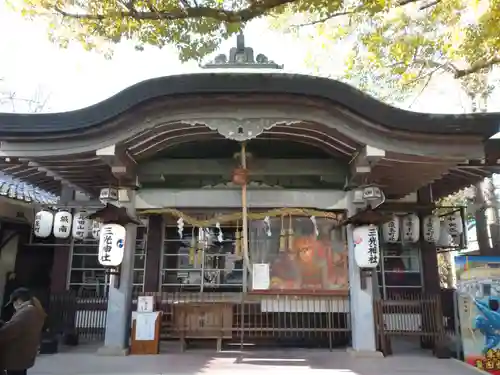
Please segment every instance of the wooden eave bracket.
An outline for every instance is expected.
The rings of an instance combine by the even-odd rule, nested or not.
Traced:
[[[109,203],[107,203],[105,207],[101,209],[90,215],[89,214],[89,219],[96,220],[105,224],[112,223],[119,224],[125,226],[130,223],[138,225],[141,225],[141,221],[134,217],[130,215],[125,207],[119,207]]]
[[[113,145],[96,150],[96,156],[100,157],[110,168],[113,175],[117,180],[126,184],[131,184],[135,186],[137,182],[136,174],[137,170],[137,164],[127,151],[125,146],[113,144]]]
[[[353,185],[363,184],[363,177],[371,173],[374,166],[382,159],[386,156],[386,151],[369,145],[365,145],[357,154],[350,163],[350,184]]]

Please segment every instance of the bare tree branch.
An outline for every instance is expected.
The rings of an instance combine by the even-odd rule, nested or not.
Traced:
[[[28,113],[35,113],[43,111],[45,109],[50,98],[50,96],[42,94],[41,90],[37,89],[37,90],[31,98],[19,97],[16,91],[9,90],[8,87],[0,88],[0,106],[6,105],[10,106],[12,112],[17,112],[18,108],[18,105],[22,105]],[[0,78],[0,83],[5,81],[4,79]]]
[[[427,80],[426,81],[423,85],[410,104],[409,106],[410,110],[412,107],[427,88],[430,83],[432,78],[432,74],[431,74],[427,76]]]
[[[434,6],[440,3],[442,1],[440,0],[434,0],[430,2],[419,7],[419,10],[424,10]]]
[[[420,59],[418,58],[414,59],[410,65],[415,65],[426,66],[437,70],[441,69],[447,72],[452,74],[454,78],[459,79],[474,73],[477,73],[483,69],[490,68],[495,65],[500,63],[500,55],[494,55],[492,57],[478,61],[474,63],[467,68],[460,69],[454,64],[450,62],[445,62],[443,63],[425,59]],[[403,65],[406,64],[402,62],[400,63],[396,63],[390,66],[395,67],[399,65]]]
[[[454,73],[454,77],[457,78],[461,78],[471,74],[476,73],[484,69],[492,67],[492,66],[500,63],[500,55],[495,55],[491,57],[490,58],[478,61],[474,63],[469,67],[464,69],[457,69]]]
[[[250,5],[243,9],[234,11],[221,8],[201,7],[181,7],[165,11],[144,11],[128,10],[111,12],[104,14],[81,14],[68,12],[59,7],[55,6],[54,10],[64,17],[82,20],[91,20],[98,21],[114,19],[130,18],[140,20],[169,20],[198,19],[200,18],[211,19],[222,22],[245,22],[261,16],[273,9],[287,4],[292,3],[297,0],[266,0]]]
[[[292,27],[298,27],[309,26],[319,24],[327,21],[334,18],[342,16],[349,15],[356,13],[362,10],[362,6],[354,9],[340,12],[336,12],[324,17],[317,20],[302,24],[292,25]],[[418,9],[423,10],[433,6],[439,3],[442,0],[433,0],[432,2],[423,5]],[[403,6],[412,3],[418,2],[423,0],[401,0],[396,6]]]
[[[357,10],[352,10],[348,11],[333,13],[327,16],[317,20],[306,23],[294,25],[291,26],[297,28],[299,27],[310,26],[322,23],[334,18],[338,17],[352,14],[356,13],[359,9],[355,9]]]

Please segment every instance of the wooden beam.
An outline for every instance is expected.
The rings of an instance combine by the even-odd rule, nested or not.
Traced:
[[[35,162],[30,163],[33,167],[37,167],[37,168],[39,172],[43,172],[46,176],[50,177],[55,181],[59,181],[61,184],[77,190],[85,191],[87,190],[82,188],[82,187],[75,184],[60,176],[59,174],[52,171],[42,166]]]
[[[488,165],[497,165],[500,161],[500,139],[496,138],[492,138],[494,139],[489,139],[485,142],[484,146],[485,158],[485,164]]]
[[[136,170],[137,164],[127,151],[125,146],[115,144],[104,148],[96,150],[96,156],[100,157],[111,169],[111,173],[120,181],[124,181],[126,183],[135,183],[136,179]]]
[[[374,166],[382,159],[386,156],[385,150],[381,149],[369,145],[365,145],[359,152],[351,162],[350,165],[350,185],[354,185],[363,184],[363,178],[372,172]]]
[[[140,189],[137,194],[136,209],[171,208],[185,209],[190,208],[215,208],[220,209],[241,208],[241,191],[237,189],[165,189]],[[345,192],[341,190],[289,189],[248,189],[248,208],[259,208],[268,209],[274,207],[299,207],[325,209],[345,209]]]
[[[348,167],[345,163],[330,159],[257,159],[249,161],[249,176],[321,176],[326,180],[330,179],[337,180],[339,176],[344,179],[348,172]],[[156,177],[173,175],[184,176],[188,175],[199,176],[231,176],[233,171],[238,165],[237,160],[227,159],[161,159],[138,164],[138,175],[140,180],[149,176],[156,176]]]

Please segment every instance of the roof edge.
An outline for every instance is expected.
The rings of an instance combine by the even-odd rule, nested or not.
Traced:
[[[96,127],[142,103],[160,97],[191,94],[242,94],[247,93],[278,94],[288,94],[327,99],[375,123],[391,129],[420,133],[477,135],[488,138],[500,131],[500,113],[444,114],[419,113],[397,108],[380,101],[345,83],[327,78],[298,74],[241,70],[236,71],[208,71],[155,78],[143,81],[127,88],[105,100],[88,107],[67,112],[38,114],[20,114],[0,113],[0,137],[14,137],[20,140],[24,137],[32,137],[38,133],[53,135],[82,132],[90,128]]]

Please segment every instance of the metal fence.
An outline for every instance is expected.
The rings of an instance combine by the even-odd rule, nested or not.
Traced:
[[[398,336],[403,337],[412,337],[419,338],[422,344],[422,347],[436,349],[445,339],[445,324],[441,304],[441,294],[434,294],[408,293],[404,294],[393,295],[389,298],[384,300],[378,299],[374,301],[374,309],[376,332],[379,349],[385,355],[392,355],[392,350],[391,339]]]
[[[351,339],[351,328],[349,302],[348,296],[323,295],[285,295],[269,294],[164,292],[166,293],[143,293],[135,295],[131,311],[135,310],[138,295],[154,295],[157,309],[163,312],[161,339],[166,340],[179,340],[183,347],[190,342],[203,339],[215,340],[220,349],[223,342],[233,345],[316,347],[348,346]],[[385,299],[374,300],[375,323],[379,349],[386,355],[392,354],[391,339],[398,336],[418,338],[433,348],[447,335],[455,332],[454,291],[445,291],[440,294],[406,294],[392,295]],[[106,320],[107,298],[90,293],[79,295],[69,292],[51,295],[47,310],[47,329],[50,333],[63,336],[77,336],[80,342],[96,342],[104,340]]]
[[[98,296],[94,293],[78,294],[69,291],[64,293],[54,294],[50,296],[47,312],[47,321],[46,326],[49,333],[66,337],[77,337],[80,342],[88,342],[103,341],[104,337],[107,313],[107,297]]]
[[[349,301],[347,296],[292,295],[227,293],[180,293],[149,293],[155,296],[156,308],[163,312],[162,339],[179,339],[183,348],[190,341],[205,339],[216,340],[219,350],[223,342],[234,345],[267,345],[313,347],[325,347],[332,348],[339,345],[345,346],[350,342],[351,332]]]
[[[456,331],[458,327],[458,314],[456,310],[457,305],[456,303],[457,293],[455,289],[441,289],[441,304],[444,322],[444,328],[446,333],[453,336],[459,334]]]

